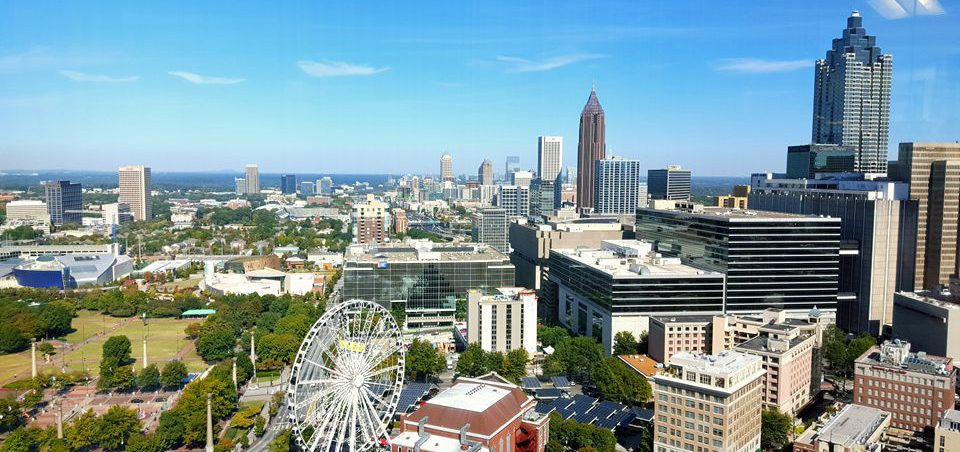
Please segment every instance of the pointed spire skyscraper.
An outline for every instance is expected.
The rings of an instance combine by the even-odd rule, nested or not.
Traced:
[[[605,158],[605,114],[593,88],[580,117],[578,151],[577,184],[577,201],[578,211],[583,212],[594,208],[595,200],[595,162]]]

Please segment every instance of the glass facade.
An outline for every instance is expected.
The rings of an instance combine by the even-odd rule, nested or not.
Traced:
[[[636,238],[654,242],[657,251],[667,256],[680,257],[684,263],[700,268],[727,273],[726,310],[730,312],[757,312],[767,308],[806,310],[816,307],[826,310],[836,310],[839,281],[840,218],[786,217],[778,213],[765,218],[762,212],[740,213],[738,218],[716,214],[699,214],[677,211],[638,209],[636,220]]]
[[[550,260],[550,277],[555,281],[578,293],[582,297],[611,313],[651,313],[704,312],[718,313],[723,311],[723,274],[705,275],[680,275],[657,277],[642,277],[614,278],[611,274],[577,261],[557,251],[551,251]],[[565,306],[561,312],[568,316],[573,313]],[[587,322],[585,318],[580,323]]]
[[[425,261],[421,260],[399,261],[386,258],[380,261],[360,260],[346,260],[344,264],[343,283],[343,296],[345,300],[356,299],[375,301],[389,308],[393,303],[404,303],[408,326],[412,328],[426,328],[452,325],[457,299],[464,299],[470,289],[494,289],[498,287],[515,286],[515,269],[507,257],[497,260],[449,260]]]

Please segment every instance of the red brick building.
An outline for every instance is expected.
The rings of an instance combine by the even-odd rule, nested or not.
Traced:
[[[855,361],[854,403],[887,411],[892,414],[891,427],[918,432],[935,428],[944,410],[953,409],[957,372],[951,358],[928,355],[921,351],[911,353],[909,341],[886,341],[879,347],[873,347]]]
[[[391,452],[544,452],[549,433],[549,417],[534,411],[536,401],[524,393],[521,388],[508,382],[494,373],[474,379],[461,377],[456,384],[426,402],[416,411],[401,416],[401,433],[391,440]]]

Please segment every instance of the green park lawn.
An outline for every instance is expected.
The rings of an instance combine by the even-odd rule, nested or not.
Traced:
[[[70,369],[88,369],[93,376],[98,374],[103,342],[110,336],[125,335],[130,339],[135,369],[139,370],[142,366],[141,362],[144,332],[146,331],[148,346],[147,357],[148,363],[155,363],[162,368],[163,364],[176,358],[180,351],[186,349],[182,358],[191,372],[201,371],[207,367],[193,349],[193,341],[186,338],[184,332],[185,326],[198,321],[166,318],[160,319],[149,319],[147,328],[139,318],[129,321],[106,335],[98,335],[104,331],[116,327],[128,319],[114,318],[87,311],[81,311],[71,324],[76,330],[64,338],[73,348],[63,358],[59,352],[51,358],[51,364],[45,364],[39,355],[40,371],[58,370],[63,362]],[[0,385],[8,383],[12,380],[28,378],[30,374],[30,350],[14,354],[0,355]],[[79,346],[85,339],[92,339],[87,343]]]

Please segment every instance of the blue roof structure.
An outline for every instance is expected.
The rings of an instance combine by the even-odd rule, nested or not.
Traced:
[[[536,389],[534,397],[541,400],[548,400],[557,399],[561,397],[563,393],[561,390],[553,388],[539,388],[541,389]]]
[[[431,385],[426,383],[410,383],[402,389],[399,398],[396,412],[400,414],[408,412],[412,407],[415,404],[428,393],[431,388]]]
[[[631,408],[619,403],[608,401],[601,401],[586,395],[578,394],[570,398],[560,398],[541,401],[536,407],[537,412],[543,414],[555,411],[564,419],[572,419],[578,422],[592,424],[598,427],[613,430],[621,426],[627,425],[638,418],[642,420],[652,417],[652,411],[639,408]]]
[[[542,387],[539,381],[536,377],[522,377],[521,380],[521,388],[526,389],[538,389]]]
[[[551,377],[551,381],[556,388],[565,389],[570,388],[571,384],[567,378],[563,376],[555,376]]]

